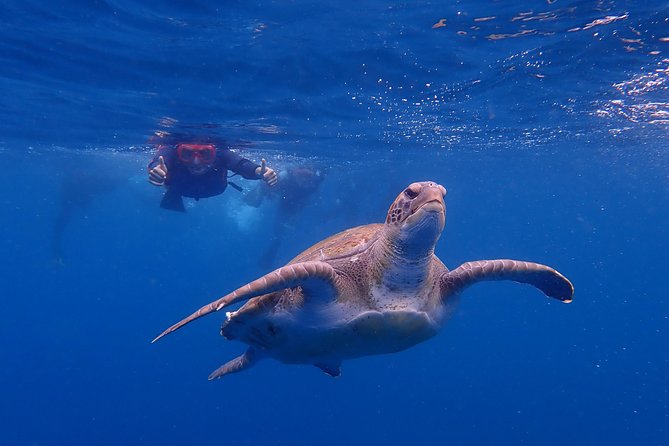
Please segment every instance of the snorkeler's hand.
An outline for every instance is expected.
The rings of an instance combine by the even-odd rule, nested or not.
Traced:
[[[278,181],[278,176],[276,172],[272,169],[266,166],[266,160],[262,158],[260,167],[256,168],[256,175],[264,180],[270,187],[275,185]]]
[[[148,181],[152,184],[156,186],[160,186],[164,185],[167,175],[167,167],[164,160],[163,156],[160,155],[158,165],[149,170],[149,177]]]

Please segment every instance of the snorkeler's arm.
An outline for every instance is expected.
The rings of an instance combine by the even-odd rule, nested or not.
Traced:
[[[278,180],[276,172],[272,169],[266,166],[266,161],[262,159],[262,165],[258,165],[251,161],[235,153],[228,149],[220,152],[220,156],[223,158],[223,162],[226,168],[238,174],[247,179],[262,179],[270,186],[274,186]]]
[[[259,177],[256,173],[256,169],[262,167],[230,150],[221,150],[218,155],[222,157],[224,166],[228,169],[238,174],[247,179],[258,179]]]

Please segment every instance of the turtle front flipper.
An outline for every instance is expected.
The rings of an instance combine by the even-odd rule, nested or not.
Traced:
[[[529,284],[537,288],[550,297],[569,304],[572,300],[574,289],[570,281],[556,270],[545,265],[529,262],[505,259],[486,260],[467,262],[452,271],[444,273],[441,278],[441,293],[442,299],[480,281],[495,280],[509,280]]]
[[[301,286],[307,295],[323,298],[331,298],[340,293],[336,272],[329,264],[318,261],[309,261],[298,263],[290,264],[275,270],[258,279],[243,286],[221,298],[202,307],[194,313],[168,328],[153,340],[152,343],[164,336],[201,317],[220,310],[232,304],[283,289]]]

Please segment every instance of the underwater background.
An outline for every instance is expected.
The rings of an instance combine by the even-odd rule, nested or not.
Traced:
[[[411,444],[669,445],[669,300],[667,294],[667,253],[669,249],[669,2],[530,0],[519,2],[500,0],[390,2],[384,1],[65,1],[6,0],[0,4],[0,187],[3,191],[0,234],[2,321],[0,325],[0,445]],[[395,196],[410,182],[433,179],[448,189],[446,227],[435,252],[450,269],[475,259],[512,258],[546,263],[567,276],[576,287],[573,304],[551,301],[531,287],[509,282],[479,284],[466,290],[453,317],[438,336],[405,352],[344,361],[341,377],[333,379],[312,366],[291,366],[267,359],[247,371],[210,382],[206,375],[244,350],[243,344],[223,340],[218,333],[223,313],[207,317],[152,345],[154,336],[192,311],[282,264],[318,240],[351,226],[382,221]],[[153,153],[147,140],[158,131],[214,135],[237,143],[243,155],[281,171],[296,165],[317,166],[325,180],[288,222],[280,215],[275,201],[249,208],[236,190],[196,202],[189,199],[185,215],[158,208],[162,191],[146,182],[146,165]],[[278,232],[281,241],[275,259],[262,258]],[[234,179],[247,192],[254,182]]]

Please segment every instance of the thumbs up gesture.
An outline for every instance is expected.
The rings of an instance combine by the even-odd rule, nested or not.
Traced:
[[[278,181],[278,176],[276,172],[272,169],[266,166],[266,160],[262,158],[261,162],[261,166],[256,169],[256,175],[260,178],[264,180],[269,186],[274,186]]]
[[[149,170],[149,176],[148,181],[152,184],[156,186],[160,186],[164,185],[167,175],[167,167],[164,160],[163,156],[160,156],[157,165]]]

